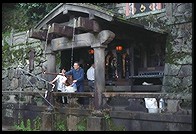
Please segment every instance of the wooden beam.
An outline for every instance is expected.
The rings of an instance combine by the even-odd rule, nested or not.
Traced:
[[[119,98],[119,96],[122,97],[127,97],[135,99],[151,98],[157,98],[172,99],[177,100],[179,99],[192,100],[192,94],[188,94],[184,95],[185,94],[171,93],[161,93],[147,92],[149,93],[145,92],[146,93],[142,92],[103,92],[103,97],[107,97],[106,98],[118,96]]]
[[[31,38],[40,39],[38,40],[46,41],[46,38],[48,40],[52,40],[54,36],[52,34],[48,34],[47,36],[47,31],[46,30],[42,30],[32,29],[29,31],[29,33],[28,37]]]
[[[60,24],[55,23],[54,22],[49,30],[49,33],[56,34],[60,36],[62,36],[70,38],[73,36],[73,27],[68,26]]]
[[[151,114],[137,111],[127,111],[123,110],[125,111],[109,111],[110,117],[113,118],[117,118],[133,120],[140,120],[147,121],[160,122],[169,123],[167,122],[178,123],[184,123],[188,124],[192,123],[192,119],[191,115],[182,115],[184,116],[180,115],[176,114],[176,115],[172,113]]]
[[[76,97],[89,97],[93,98],[94,97],[94,93],[90,92],[82,92],[80,93],[76,92],[72,93],[62,92],[53,92],[51,93],[55,96],[63,96]]]
[[[88,6],[84,4],[78,3],[68,3],[64,4],[65,9],[69,11],[79,12],[88,14],[90,13],[97,17],[101,18],[108,21],[112,21],[114,20],[113,18],[114,14],[112,13],[108,13],[107,11],[99,9],[96,9],[97,6],[89,5]]]
[[[76,28],[87,32],[96,32],[96,33],[101,31],[100,27],[97,21],[93,20],[88,19],[90,18],[79,17],[77,21]]]
[[[75,40],[73,43],[72,40],[64,37],[53,39],[51,42],[52,51],[59,51],[72,48],[72,44],[74,48],[84,47],[91,46],[92,43],[94,43],[95,38],[93,34],[91,33],[85,33],[83,34],[75,35]]]
[[[33,38],[43,40],[45,41],[47,38],[47,40],[51,40],[57,37],[62,37],[72,38],[73,36],[73,26],[68,26],[68,24],[66,23],[59,24],[57,23],[53,23],[50,28],[49,30],[43,30],[31,29],[29,33],[29,38]],[[76,30],[80,30],[86,32],[94,32],[98,33],[101,30],[99,25],[97,21],[93,20],[88,19],[90,18],[79,17],[76,23],[75,31]]]

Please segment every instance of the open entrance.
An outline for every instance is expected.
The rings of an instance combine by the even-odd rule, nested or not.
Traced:
[[[109,44],[107,49],[106,50],[106,80],[111,80],[116,81],[112,84],[113,86],[115,82],[115,85],[119,86],[124,85],[141,85],[145,84],[156,85],[162,85],[162,81],[164,69],[165,59],[165,50],[166,36],[164,35],[158,35],[160,34],[155,35],[151,34],[153,35],[148,35],[149,38],[141,38],[130,40],[115,40],[110,44]]]
[[[84,47],[82,48],[74,48],[73,51],[73,61],[71,61],[72,59],[72,50],[70,49],[68,49],[61,51],[61,66],[66,68],[66,70],[70,70],[72,67],[74,62],[78,61],[80,65],[84,70],[85,74],[85,80],[86,78],[86,74],[87,70],[91,65],[94,61],[94,56],[93,52],[91,52],[93,49],[89,47]]]

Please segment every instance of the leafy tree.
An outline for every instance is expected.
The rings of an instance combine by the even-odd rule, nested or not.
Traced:
[[[16,31],[25,31],[33,27],[47,14],[60,3],[3,3],[2,6],[2,33],[10,32],[12,28]],[[90,3],[101,7],[110,8],[108,7],[113,7],[116,3]]]
[[[10,32],[12,28],[18,31],[23,31],[27,30],[31,28],[36,24],[48,13],[55,7],[60,3],[3,3],[2,6],[2,32],[4,33],[6,32]]]

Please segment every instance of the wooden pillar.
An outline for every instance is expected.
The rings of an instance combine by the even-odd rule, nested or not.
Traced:
[[[46,52],[45,52],[47,63],[46,61],[47,68],[46,72],[56,73],[56,56],[55,51],[54,53],[51,49],[51,44],[47,44],[46,48]],[[49,81],[53,80],[55,76],[53,75],[47,75],[47,80]]]
[[[134,49],[132,45],[130,48],[130,68],[131,76],[135,75],[134,74]]]
[[[143,67],[145,67],[146,69],[147,65],[147,51],[143,49],[142,50],[144,55],[143,56]]]
[[[32,48],[29,52],[29,70],[31,73],[34,69],[34,64],[35,50],[33,49]]]
[[[79,117],[72,115],[68,115],[67,118],[67,125],[68,131],[77,131],[77,125],[79,121]]]
[[[102,104],[102,93],[105,89],[105,55],[104,57],[105,53],[105,48],[107,47],[103,46],[99,46],[101,47],[95,47],[94,50],[94,55],[95,71],[95,94],[94,99],[95,97],[94,101],[95,107],[96,109],[100,109],[100,107]]]
[[[108,43],[109,43],[114,39],[115,35],[114,33],[108,30],[102,30],[96,37],[98,38],[95,38],[94,42],[91,46],[94,50],[94,54],[95,72],[95,93],[94,98],[95,109],[101,109],[101,107],[103,103],[102,93],[105,89],[105,48],[106,48]]]
[[[91,116],[87,118],[87,131],[105,131],[106,129],[106,122],[104,118],[103,117]]]
[[[50,112],[42,112],[41,114],[43,115],[41,116],[42,118],[41,131],[53,131],[54,129],[54,120],[55,122],[54,117],[54,113]]]

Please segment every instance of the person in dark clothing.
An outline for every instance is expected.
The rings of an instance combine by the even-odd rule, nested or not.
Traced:
[[[72,69],[64,74],[67,75],[72,75],[73,79],[73,83],[76,83],[77,89],[76,93],[77,92],[84,92],[84,71],[80,66],[78,62],[74,62],[73,68],[75,69]],[[79,98],[78,101],[79,104],[84,104],[84,100],[83,98]]]
[[[74,62],[74,67],[73,65],[74,69],[72,69],[64,74],[67,75],[72,75],[73,79],[73,83],[76,83],[77,89],[76,93],[77,92],[84,92],[84,71],[80,66],[78,62]]]

